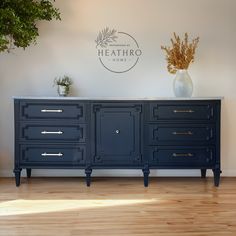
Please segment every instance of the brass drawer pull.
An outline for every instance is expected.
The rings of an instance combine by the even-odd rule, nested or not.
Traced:
[[[193,132],[192,131],[189,131],[185,132],[172,132],[173,135],[193,135]]]
[[[62,157],[63,155],[64,154],[60,152],[58,153],[47,153],[45,152],[41,154],[41,156],[46,157],[51,156],[55,156]]]
[[[41,112],[44,113],[61,113],[64,111],[61,109],[55,109],[57,110],[54,109],[50,110],[46,109],[42,109]]]
[[[174,113],[193,113],[196,111],[189,109],[191,110],[173,110]]]
[[[64,133],[61,131],[43,131],[40,133],[44,135],[47,134],[56,134],[60,135]]]
[[[173,153],[172,156],[175,157],[192,157],[195,156],[191,153]]]

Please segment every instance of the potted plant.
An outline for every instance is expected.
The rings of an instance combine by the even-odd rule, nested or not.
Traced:
[[[58,93],[59,96],[66,96],[68,95],[70,91],[70,87],[72,84],[73,83],[71,78],[69,76],[65,75],[63,77],[55,78],[54,81],[54,87],[56,84]]]
[[[196,49],[199,41],[199,37],[196,38],[189,42],[188,34],[186,32],[183,41],[179,36],[174,33],[174,37],[173,39],[171,38],[171,47],[161,46],[161,49],[165,51],[166,55],[167,64],[167,68],[169,72],[176,75],[174,82],[174,92],[176,97],[192,97],[193,87],[192,81],[189,75],[187,70],[190,64],[194,62],[194,58]]]
[[[0,52],[9,52],[16,47],[19,48],[24,48],[24,49],[33,43],[36,43],[36,39],[39,34],[38,29],[36,23],[41,20],[51,21],[53,19],[60,20],[60,14],[58,9],[54,7],[52,2],[56,0],[29,0],[25,1],[13,0],[1,0],[0,3]]]

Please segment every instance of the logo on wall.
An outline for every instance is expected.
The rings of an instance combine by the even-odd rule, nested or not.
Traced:
[[[124,73],[129,71],[136,66],[142,53],[141,49],[139,47],[138,43],[134,37],[127,33],[123,32],[119,32],[113,28],[112,30],[107,27],[99,32],[96,41],[95,39],[96,45],[97,53],[99,60],[103,66],[105,68],[111,72],[118,73]]]

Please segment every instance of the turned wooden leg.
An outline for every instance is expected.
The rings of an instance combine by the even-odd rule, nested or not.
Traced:
[[[26,170],[27,176],[27,178],[30,178],[31,176],[31,169],[27,168]]]
[[[141,170],[143,171],[144,179],[144,186],[147,187],[148,187],[149,177],[150,171],[148,166],[146,166]]]
[[[91,181],[91,177],[92,169],[91,168],[87,168],[85,169],[86,179],[86,183],[89,188]]]
[[[217,188],[218,187],[220,182],[220,177],[221,171],[218,167],[217,169],[213,169],[214,177],[214,184]]]
[[[21,172],[22,169],[14,169],[15,179],[16,187],[19,187],[20,186],[20,182]]]
[[[205,169],[201,169],[201,178],[206,178],[206,172],[207,170]]]

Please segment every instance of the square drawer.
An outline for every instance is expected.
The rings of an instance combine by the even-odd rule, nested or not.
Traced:
[[[173,167],[190,167],[195,168],[193,167],[209,166],[214,164],[215,162],[215,148],[213,147],[199,147],[187,146],[181,147],[171,146],[167,146],[163,147],[160,146],[156,147],[149,147],[149,159],[150,165],[156,165]]]
[[[85,164],[86,156],[86,150],[85,146],[79,145],[75,146],[69,145],[59,145],[61,146],[55,145],[21,145],[20,148],[20,163],[23,164],[41,165],[45,165],[45,166],[49,164],[54,165],[69,165],[71,166],[81,164]]]
[[[215,140],[215,126],[213,125],[204,125],[206,126],[198,125],[180,125],[176,124],[162,125],[155,125],[149,124],[148,127],[148,144],[151,145],[163,144],[167,142],[171,143],[176,142],[176,143],[181,142],[181,143],[186,142],[184,143],[190,142],[194,143],[195,142],[210,142]]]
[[[214,104],[209,103],[199,104],[191,104],[193,103],[185,104],[187,103],[179,104],[170,104],[172,103],[167,104],[151,103],[149,106],[149,119],[150,121],[165,120],[206,120],[210,121],[215,119],[215,108]]]
[[[85,120],[85,104],[81,103],[72,103],[74,102],[67,103],[63,101],[64,102],[34,102],[36,101],[29,102],[25,102],[21,101],[20,104],[20,119],[32,119],[30,120],[37,119],[49,119],[53,120],[58,119],[75,119],[80,122],[84,122]]]
[[[64,125],[66,124],[61,125],[50,123],[46,123],[46,125],[43,121],[41,124],[23,123],[21,123],[20,128],[20,140],[23,141],[68,141],[85,142],[86,140],[86,126],[85,124],[73,125]]]

